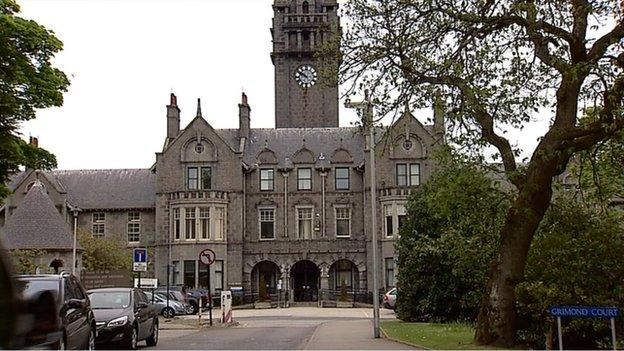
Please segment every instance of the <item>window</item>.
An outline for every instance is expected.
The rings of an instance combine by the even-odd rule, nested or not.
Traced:
[[[311,190],[312,188],[312,175],[311,168],[299,168],[297,170],[298,186],[298,190]]]
[[[215,218],[214,226],[215,234],[215,240],[223,240],[225,231],[224,208],[220,207],[216,207],[214,208]]]
[[[211,189],[212,169],[211,167],[198,167],[195,166],[187,168],[187,188],[190,190],[207,189]]]
[[[397,220],[398,218],[397,224],[398,222],[397,229],[397,234],[400,233],[400,229],[405,221],[406,215],[406,210],[404,205],[401,205],[397,204]]]
[[[335,186],[336,190],[349,190],[350,186],[349,168],[345,167],[335,168]]]
[[[407,164],[401,163],[396,165],[396,182],[397,186],[416,186],[420,185],[420,164],[416,163],[412,164]]]
[[[207,289],[209,288],[208,283],[208,274],[210,267],[209,265],[201,264],[200,262],[198,269],[198,287]]]
[[[196,167],[188,167],[187,172],[187,185],[188,189],[193,190],[194,190],[198,189],[199,179],[198,168]]]
[[[196,261],[194,260],[185,260],[184,263],[184,285],[190,288],[194,288],[195,286],[195,275]]]
[[[385,236],[389,238],[399,233],[399,230],[403,224],[406,218],[406,209],[404,204],[398,203],[392,203],[390,204],[384,205],[385,224],[384,228]]]
[[[180,283],[180,261],[173,261],[172,264],[172,284],[175,285],[179,285]]]
[[[223,290],[224,282],[224,261],[222,260],[216,260],[214,264],[215,270],[215,274],[214,287],[216,291],[220,291]]]
[[[179,241],[180,237],[180,209],[178,208],[174,208],[173,211],[173,225],[172,223],[173,229],[174,239]]]
[[[297,211],[298,224],[297,222],[298,227],[297,231],[299,239],[310,239],[312,235],[312,216],[313,208],[298,208]]]
[[[342,283],[344,282],[347,289],[351,290],[353,287],[353,270],[351,262],[346,260],[341,260],[336,263],[336,273],[335,277],[336,277],[335,285],[337,290],[341,289]]]
[[[195,208],[185,208],[185,239],[195,239],[196,237],[196,217]]]
[[[199,210],[199,217],[200,233],[199,237],[202,239],[210,239],[210,207],[200,207]]]
[[[387,237],[392,237],[394,231],[393,226],[393,206],[391,205],[384,205],[385,223],[385,232]]]
[[[385,277],[386,281],[386,287],[387,289],[391,288],[395,286],[395,282],[394,267],[395,265],[394,258],[385,258],[385,267],[386,273]]]
[[[275,209],[259,209],[260,233],[260,240],[275,239],[275,234],[274,217]]]
[[[105,213],[93,213],[92,216],[92,235],[95,237],[103,237],[105,234]]]
[[[302,12],[305,14],[309,13],[309,3],[306,1],[305,0],[302,4]]]
[[[129,212],[128,215],[127,231],[128,243],[135,243],[140,241],[140,212]]]
[[[263,191],[270,191],[274,190],[274,170],[272,169],[261,169],[260,172],[260,190]]]
[[[346,207],[339,207],[335,209],[336,221],[336,237],[350,237],[350,208]]]

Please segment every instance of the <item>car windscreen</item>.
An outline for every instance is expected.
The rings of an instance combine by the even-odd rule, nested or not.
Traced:
[[[15,286],[17,293],[21,295],[25,300],[29,299],[38,294],[44,291],[52,291],[54,296],[58,298],[59,284],[59,280],[56,279],[52,280],[47,280],[37,279],[31,280],[19,279],[15,281]]]
[[[91,303],[91,309],[124,309],[130,307],[130,292],[90,292],[89,296]]]

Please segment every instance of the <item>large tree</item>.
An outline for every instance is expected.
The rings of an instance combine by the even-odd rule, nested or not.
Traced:
[[[53,33],[35,22],[17,16],[20,9],[14,0],[0,0],[0,200],[9,193],[5,185],[11,175],[18,171],[19,166],[48,169],[56,166],[56,160],[52,154],[27,143],[19,137],[18,130],[20,123],[34,118],[36,109],[62,105],[63,99],[62,93],[66,90],[69,83],[64,73],[53,67],[51,60],[62,47],[61,41],[55,37]]]
[[[515,341],[517,315],[514,289],[523,278],[529,250],[534,234],[550,203],[553,177],[562,173],[573,155],[611,137],[623,128],[624,62],[622,9],[618,0],[527,1],[495,0],[351,0],[344,5],[344,12],[348,17],[342,38],[342,79],[351,83],[352,91],[367,86],[379,101],[378,110],[382,115],[406,103],[419,107],[430,106],[437,90],[448,106],[447,114],[452,141],[474,150],[476,146],[493,146],[502,162],[506,176],[518,194],[508,212],[500,233],[498,252],[492,264],[489,279],[477,322],[476,342],[487,344],[511,345]],[[549,124],[527,163],[522,165],[517,162],[518,152],[505,134],[510,128],[522,129],[533,117],[539,117]],[[596,112],[588,123],[578,123],[583,108],[592,107]]]

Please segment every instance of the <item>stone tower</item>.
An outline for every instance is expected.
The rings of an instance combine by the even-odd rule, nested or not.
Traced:
[[[272,33],[273,39],[273,49],[271,56],[275,69],[275,114],[276,128],[338,127],[338,87],[332,84],[328,84],[321,79],[321,71],[329,68],[314,57],[315,50],[322,44],[328,41],[331,35],[339,30],[340,26],[337,10],[338,6],[336,0],[274,0],[274,13]]]

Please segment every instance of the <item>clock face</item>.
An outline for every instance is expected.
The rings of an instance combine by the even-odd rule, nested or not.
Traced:
[[[300,86],[304,88],[308,88],[315,84],[317,78],[317,74],[315,70],[312,66],[308,65],[303,65],[298,68],[295,74],[296,81]]]

